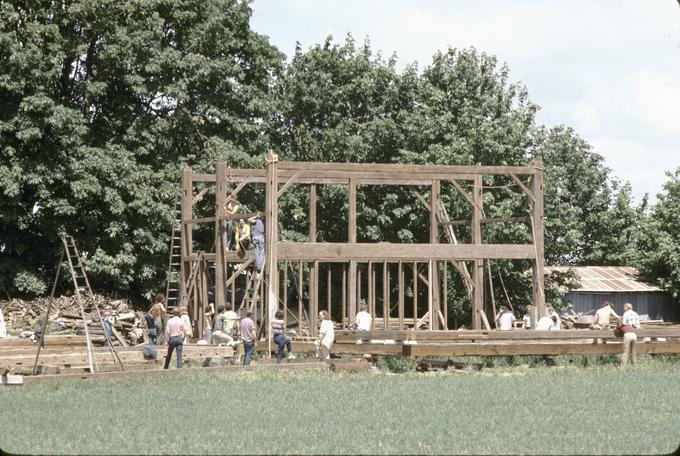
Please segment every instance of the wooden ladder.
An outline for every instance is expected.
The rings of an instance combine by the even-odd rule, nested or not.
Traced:
[[[90,299],[92,308],[94,309],[102,329],[106,344],[111,354],[114,364],[119,369],[123,372],[124,366],[114,346],[96,302],[83,265],[73,237],[65,234],[60,236],[63,246],[62,254],[60,258],[56,277],[42,329],[40,343],[39,343],[33,370],[33,374],[37,374],[37,365],[41,349],[44,345],[44,340],[45,330],[49,319],[49,315],[52,305],[56,285],[59,279],[59,274],[64,257],[66,257],[70,272],[73,282],[75,295],[83,323],[86,340],[88,359],[88,364],[90,372],[95,372],[97,368],[95,354],[89,332],[87,320],[83,303],[83,294]],[[112,325],[110,330],[115,331]]]
[[[181,249],[181,200],[178,194],[176,201],[174,217],[172,227],[169,254],[169,259],[166,283],[165,303],[168,309],[172,309],[178,306],[181,300],[180,291],[181,258],[182,260]]]

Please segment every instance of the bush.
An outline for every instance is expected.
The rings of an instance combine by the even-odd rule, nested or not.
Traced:
[[[30,296],[35,296],[43,294],[47,287],[44,281],[28,271],[21,271],[14,277],[14,285],[17,290]]]
[[[410,371],[415,371],[416,365],[416,361],[412,358],[400,356],[386,356],[378,359],[376,366],[381,370],[382,370],[394,373],[402,373]]]

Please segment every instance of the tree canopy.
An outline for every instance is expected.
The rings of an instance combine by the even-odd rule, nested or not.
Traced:
[[[629,185],[613,178],[603,159],[572,128],[539,126],[526,86],[511,80],[510,69],[491,55],[472,49],[441,49],[422,69],[415,63],[397,70],[396,58],[374,53],[368,40],[359,46],[350,34],[342,43],[329,38],[305,51],[298,46],[289,62],[265,37],[250,30],[250,3],[236,0],[124,0],[25,3],[0,1],[0,192],[5,203],[0,207],[0,283],[6,294],[43,293],[51,280],[60,249],[58,233],[69,232],[87,254],[87,268],[96,289],[140,298],[162,288],[181,166],[186,163],[198,171],[213,172],[215,160],[227,160],[232,166],[255,167],[268,147],[287,160],[383,163],[525,165],[539,157],[545,164],[546,261],[550,264],[638,264],[647,275],[677,288],[677,265],[668,264],[677,243],[677,171],[652,211],[632,205]],[[387,186],[358,189],[359,240],[399,242],[426,242],[427,212],[408,189]],[[526,215],[526,201],[511,181],[489,176],[484,178],[484,202],[488,217],[513,217]],[[319,226],[318,240],[339,241],[346,239],[346,188],[323,185],[319,199],[318,219],[338,221]],[[289,239],[305,239],[307,193],[293,188],[281,198],[281,233]],[[493,273],[506,279],[501,292],[522,303],[528,299],[527,262],[494,262]],[[526,223],[484,226],[484,242],[521,242],[532,237]],[[471,207],[451,188],[444,187],[443,200],[452,219],[469,218]],[[451,278],[450,306],[453,311],[465,315],[464,287]],[[469,230],[457,228],[460,240],[469,240]]]

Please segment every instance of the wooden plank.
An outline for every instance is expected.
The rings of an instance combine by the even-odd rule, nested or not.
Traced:
[[[276,194],[276,199],[278,200],[298,177],[302,171],[298,171],[286,181],[284,185],[280,188]]]
[[[186,302],[191,264],[188,259],[193,253],[193,224],[183,224],[180,231],[182,260],[180,266],[180,302]],[[191,204],[193,183],[194,176],[191,167],[185,165],[182,170],[181,184],[182,188],[181,193],[181,220],[183,221],[192,219],[193,208]]]
[[[479,223],[483,224],[506,223],[517,222],[530,223],[530,217],[501,217],[499,218],[482,218]],[[468,220],[451,220],[447,221],[440,221],[439,224],[440,226],[453,225],[470,225],[472,221]]]
[[[416,198],[428,211],[432,212],[430,204],[427,201],[418,191],[413,188],[410,189],[411,192]]]
[[[514,173],[510,173],[509,175],[529,198],[533,203],[536,203],[535,198],[531,190],[528,189],[525,185]]]
[[[447,345],[404,345],[404,355],[409,356],[498,356],[529,355],[585,355],[608,354],[619,354],[623,351],[621,343],[592,344],[533,344],[511,345],[507,344],[501,345],[487,345],[458,343]],[[661,354],[675,354],[680,353],[680,343],[674,342],[651,344],[638,344],[637,348],[638,354],[650,353]]]
[[[412,268],[413,275],[412,279],[413,295],[413,318],[416,322],[418,318],[418,277],[417,262],[414,261]]]
[[[356,315],[357,305],[356,299],[357,293],[357,261],[352,259],[349,264],[348,279],[348,299],[349,297],[348,306],[348,316],[350,323],[350,325],[354,324]]]
[[[482,207],[474,196],[474,188],[473,191],[473,196],[470,196],[460,185],[457,181],[453,179],[448,179],[454,186],[459,193],[469,204],[473,206],[473,209],[478,209],[481,213],[481,217],[485,217],[484,212]],[[478,178],[481,183],[481,176],[475,176],[475,181],[476,183]]]
[[[474,285],[472,289],[472,322],[473,329],[480,329],[482,325],[481,313],[483,310],[484,294],[483,277],[483,261],[479,257],[473,261],[473,269],[472,278]],[[476,176],[473,185],[473,202],[472,227],[472,242],[475,246],[480,247],[482,242],[480,219],[484,217],[483,207],[482,182],[481,176]]]
[[[349,189],[348,226],[348,243],[356,243],[357,239],[356,234],[356,184],[350,180]]]
[[[535,167],[507,166],[474,166],[452,165],[423,165],[401,164],[354,163],[299,162],[287,161],[280,161],[279,166],[282,171],[287,170],[324,171],[331,170],[341,172],[371,172],[375,174],[385,172],[394,172],[406,174],[432,173],[455,174],[477,174],[484,175],[507,174],[512,173],[520,175],[533,175],[536,171]]]
[[[542,161],[538,160],[533,164],[537,171],[532,178],[532,191],[534,195],[534,202],[531,213],[532,221],[532,232],[535,255],[532,267],[532,290],[533,302],[539,315],[545,315],[544,274],[544,222],[543,218],[544,214],[543,179],[543,165]]]
[[[191,203],[192,205],[193,206],[202,200],[203,196],[210,190],[210,187],[206,187],[197,194],[193,199]]]
[[[275,244],[278,240],[278,207],[277,200],[278,178],[277,171],[278,156],[270,150],[267,155],[266,160],[266,173],[267,179],[265,193],[265,259],[264,269],[262,272],[267,282],[267,291],[260,301],[262,304],[263,318],[266,323],[269,344],[271,345],[272,334],[271,331],[271,322],[278,307],[278,264],[277,251]]]
[[[399,329],[404,329],[404,312],[405,308],[404,293],[404,282],[405,284],[404,275],[404,270],[402,262],[398,262],[398,313]]]
[[[246,181],[243,181],[238,184],[236,188],[232,191],[230,193],[225,199],[226,200],[230,200],[234,197],[238,195],[238,193],[250,182]]]
[[[223,212],[226,205],[227,177],[227,167],[225,162],[218,162],[216,168],[216,210],[215,215],[216,219],[215,224],[215,238],[214,242],[216,255],[215,266],[215,301],[216,305],[225,303],[225,298],[226,266],[224,254],[227,249],[225,244],[226,236],[226,231],[225,222],[218,219]],[[199,307],[205,307],[208,302],[203,302]]]
[[[315,183],[310,186],[310,195],[309,218],[309,238],[310,242],[317,242],[317,187]]]
[[[507,259],[535,259],[535,250],[532,245],[524,244],[517,245],[495,244],[439,244],[435,245],[427,244],[367,243],[317,243],[284,241],[277,243],[278,258],[284,259],[310,261],[317,260],[327,262],[345,262],[355,259],[363,262],[371,260],[382,261],[415,261],[444,260]]]

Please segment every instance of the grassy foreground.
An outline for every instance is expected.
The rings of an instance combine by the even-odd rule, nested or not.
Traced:
[[[175,378],[88,382],[84,381],[0,387],[0,448],[6,452],[38,454],[284,454],[660,454],[673,452],[680,443],[680,364],[651,362],[626,371],[617,367],[502,369],[457,374],[447,373],[390,375],[381,372],[345,373],[321,372],[246,372],[233,375],[199,373]]]

